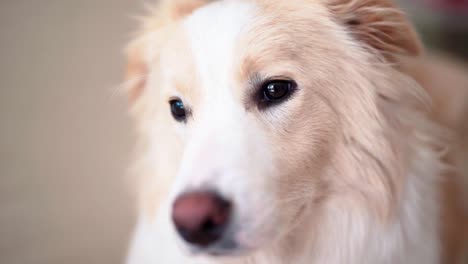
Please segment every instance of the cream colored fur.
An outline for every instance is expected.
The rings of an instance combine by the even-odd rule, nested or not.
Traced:
[[[287,264],[337,263],[442,263],[443,254],[440,228],[440,180],[448,168],[443,159],[446,152],[448,132],[430,119],[430,98],[421,86],[399,68],[399,55],[417,56],[421,48],[414,32],[402,15],[389,1],[354,0],[350,1],[304,0],[280,1],[255,0],[237,1],[187,1],[163,2],[163,13],[147,19],[142,33],[130,46],[129,82],[133,109],[141,135],[141,157],[134,171],[141,177],[140,196],[140,218],[128,260],[128,264],[179,263]],[[204,188],[214,189],[235,202],[236,214],[232,220],[238,227],[234,235],[241,248],[217,258],[201,252],[195,255],[178,237],[170,220],[171,206],[176,197],[183,192]],[[290,100],[272,109],[258,110],[248,96],[256,79],[287,75],[298,83],[299,89]],[[193,112],[186,124],[176,123],[171,116],[167,100],[175,96],[182,98]]]

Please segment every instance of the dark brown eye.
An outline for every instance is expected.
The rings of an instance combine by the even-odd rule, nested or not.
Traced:
[[[169,102],[172,115],[173,115],[174,119],[180,122],[185,122],[187,117],[187,115],[185,107],[183,103],[180,99],[174,99]]]
[[[277,104],[281,103],[288,99],[293,92],[295,91],[296,87],[296,82],[289,80],[272,80],[265,82],[262,86],[260,90],[259,99],[259,107],[264,108]]]
[[[264,92],[265,98],[266,98],[273,101],[276,100],[280,100],[287,96],[292,87],[292,83],[288,81],[273,81],[268,83],[267,83],[264,88]]]

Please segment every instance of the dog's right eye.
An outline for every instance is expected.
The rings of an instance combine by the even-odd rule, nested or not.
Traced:
[[[260,109],[264,109],[281,103],[289,99],[292,94],[296,91],[297,86],[296,82],[292,80],[282,79],[274,79],[266,81],[262,84],[256,96],[257,101]]]
[[[183,102],[179,99],[174,99],[170,101],[169,102],[171,111],[173,118],[177,121],[182,122],[186,122],[187,116],[187,111]]]

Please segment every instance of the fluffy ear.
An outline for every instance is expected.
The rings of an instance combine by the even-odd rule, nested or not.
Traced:
[[[149,45],[151,45],[152,52],[157,53],[158,47],[165,38],[166,33],[164,29],[167,26],[189,15],[195,10],[213,0],[160,0],[159,4],[155,7],[151,9],[150,15],[141,19],[142,21],[142,27],[134,40],[128,45],[126,53],[128,61],[125,82],[130,102],[133,103],[138,99],[144,90],[149,67],[147,64],[149,54],[147,54]]]
[[[391,0],[328,0],[330,9],[341,23],[347,27],[357,40],[361,41],[371,48],[377,51],[388,59],[392,59],[396,55],[401,55],[418,56],[422,51],[422,46],[418,36],[413,28],[401,10],[396,7]]]
[[[127,50],[127,65],[125,77],[125,86],[129,100],[131,103],[135,102],[142,92],[144,87],[146,83],[146,79],[148,71],[147,67],[148,68],[144,58],[145,48],[145,43],[143,39],[137,39],[128,45]]]

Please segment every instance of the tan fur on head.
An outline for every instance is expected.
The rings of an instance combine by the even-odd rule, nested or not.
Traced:
[[[419,55],[423,49],[420,41],[416,33],[411,25],[400,9],[396,8],[391,0],[328,0],[331,11],[336,15],[336,19],[346,26],[351,34],[360,41],[379,52],[388,59],[392,59],[393,55],[408,55],[412,56]]]

